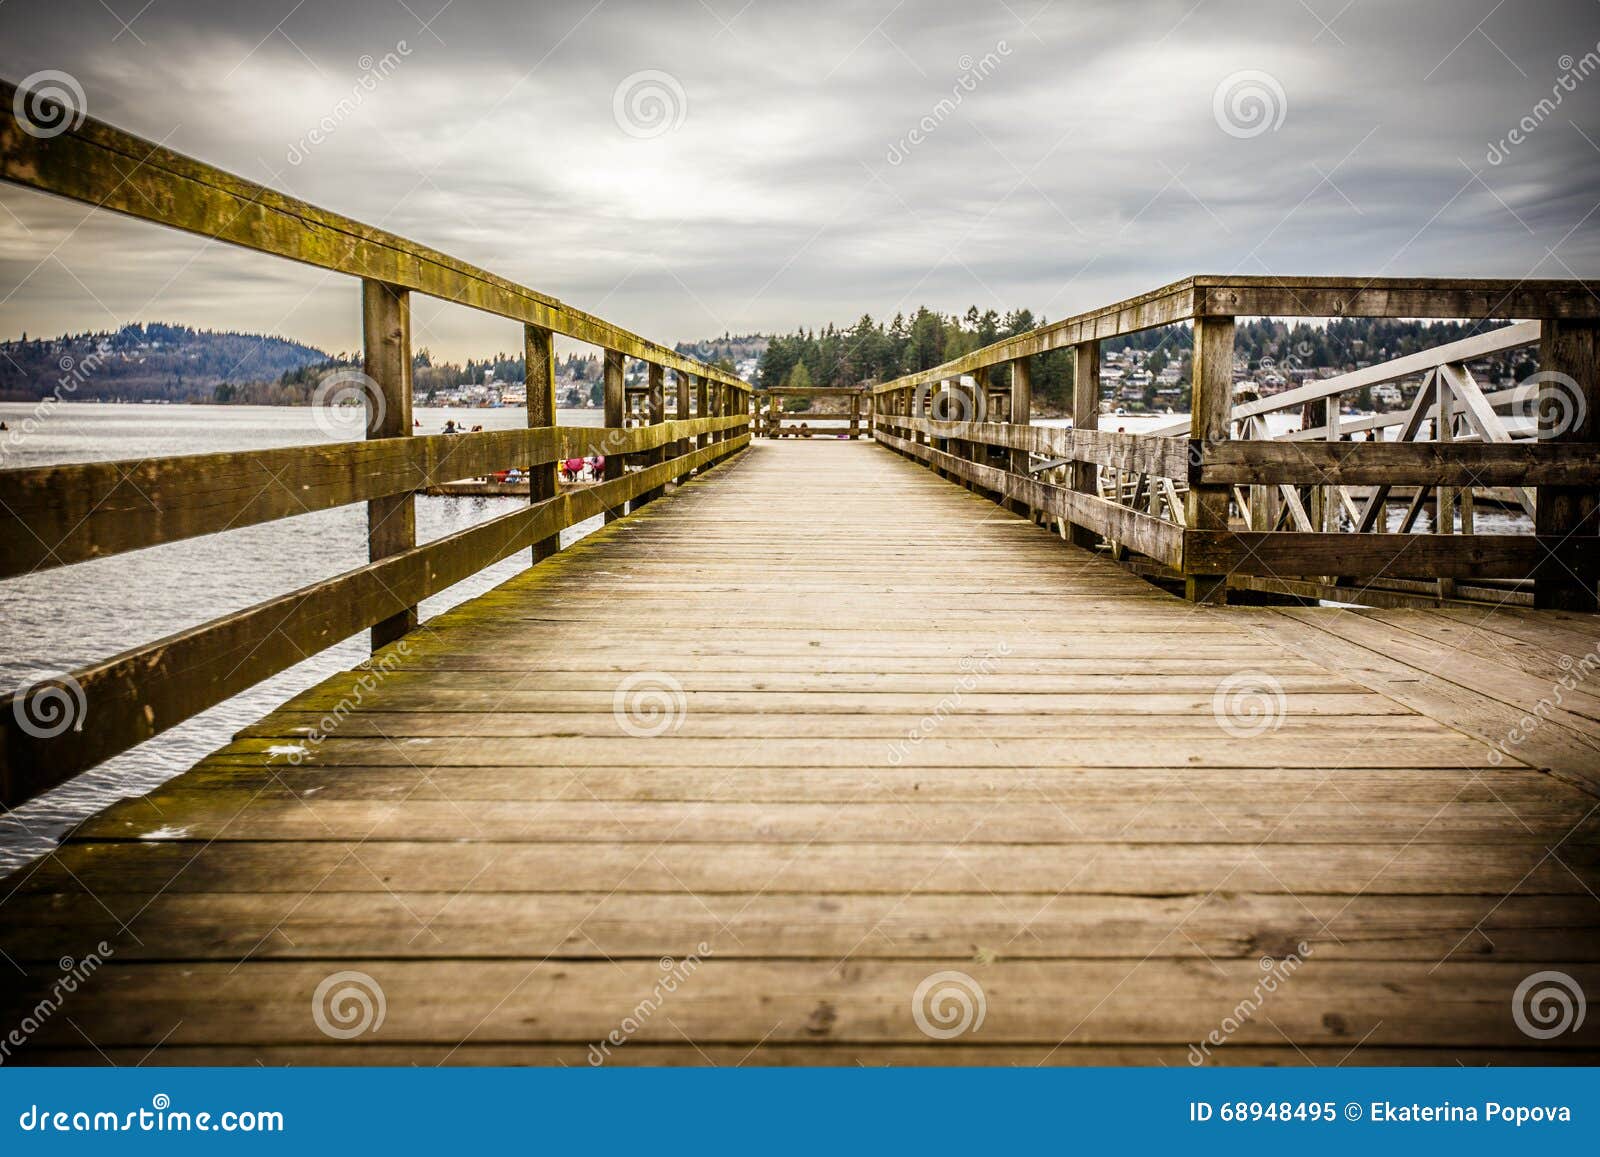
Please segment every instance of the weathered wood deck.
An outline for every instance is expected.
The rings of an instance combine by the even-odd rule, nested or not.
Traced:
[[[0,945],[28,978],[3,987],[7,1025],[103,938],[108,962],[29,1038],[20,1058],[95,1063],[592,1063],[1185,1063],[1202,1044],[1215,1062],[1497,1063],[1597,1059],[1600,1018],[1547,1043],[1518,1030],[1512,994],[1529,974],[1555,968],[1600,993],[1599,681],[1583,663],[1600,641],[1592,618],[1555,613],[1275,611],[1186,603],[884,449],[859,442],[767,442],[375,655],[381,675],[340,675],[298,697],[176,781],[87,821],[58,852],[4,883]],[[948,1040],[923,1032],[913,1002],[927,997],[927,979],[962,972],[982,991],[983,1021]],[[334,982],[382,989],[382,1023],[338,1040],[313,1008]],[[1504,756],[1490,747],[1575,671],[1578,681]]]

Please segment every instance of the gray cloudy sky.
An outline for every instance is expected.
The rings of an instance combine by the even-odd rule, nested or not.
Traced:
[[[664,341],[892,314],[902,308],[1027,307],[1056,319],[1197,272],[1594,277],[1600,264],[1600,4],[1593,0],[805,0],[559,0],[0,0],[0,73],[15,82],[46,68],[76,77],[92,115],[316,203],[410,236]],[[352,281],[0,187],[0,337],[157,320],[285,333],[337,350],[359,344],[358,294]],[[517,347],[516,325],[419,300],[417,341],[451,357]],[[371,63],[393,52],[397,63],[348,114],[333,113]],[[326,117],[333,127],[319,143],[308,135]]]

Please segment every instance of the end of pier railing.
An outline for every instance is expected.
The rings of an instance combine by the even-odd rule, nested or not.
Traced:
[[[1224,602],[1234,592],[1393,605],[1455,600],[1472,583],[1483,597],[1547,608],[1594,611],[1600,574],[1600,298],[1581,280],[1194,278],[1000,342],[946,364],[873,387],[875,439],[955,481],[1055,526],[1075,543],[1142,560],[1142,569],[1181,581],[1185,595],[1196,602]],[[1237,316],[1534,319],[1243,404],[1234,398],[1234,323]],[[1193,325],[1192,407],[1188,422],[1141,434],[1100,431],[1099,343],[1107,338],[1186,321]],[[1071,429],[1031,426],[1031,357],[1070,347],[1075,371]],[[1407,411],[1342,419],[1339,399],[1370,385],[1421,375],[1421,387]],[[1537,346],[1540,371],[1512,390],[1484,390],[1466,363],[1520,346]],[[1473,507],[1492,488],[1529,515],[1532,533],[1477,534]],[[1299,411],[1301,428],[1273,437],[1264,419],[1274,411]],[[1514,428],[1502,415],[1531,403],[1538,427]],[[1404,492],[1411,500],[1391,527],[1387,503]],[[1432,513],[1429,532],[1414,530],[1423,512]]]

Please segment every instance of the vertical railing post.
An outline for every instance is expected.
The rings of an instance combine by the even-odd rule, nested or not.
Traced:
[[[1231,317],[1195,317],[1194,324],[1193,374],[1190,437],[1192,454],[1203,457],[1205,445],[1229,439],[1232,413],[1232,380],[1235,320]],[[1191,530],[1224,531],[1229,528],[1229,486],[1191,483],[1187,501],[1187,525]],[[1184,561],[1186,598],[1194,602],[1226,603],[1226,575],[1189,573],[1188,559]]]
[[[1031,424],[1032,379],[1030,357],[1020,357],[1011,361],[1010,423],[1014,426],[1028,428]],[[1029,476],[1029,455],[1025,449],[1011,449],[1009,456],[1009,472],[1025,478]],[[1026,517],[1030,514],[1030,509],[1026,503],[1020,500],[1012,500],[1009,505],[1013,512]]]
[[[604,423],[608,430],[622,431],[626,420],[626,405],[624,371],[624,356],[621,352],[607,349],[604,353],[603,386]],[[624,458],[620,451],[622,442],[609,436],[605,440],[617,452],[605,453],[604,481],[609,481],[622,477],[625,472]],[[604,521],[611,522],[625,513],[624,503],[619,502],[606,509]]]
[[[555,385],[556,381],[554,341],[551,330],[529,324],[524,327],[525,349],[525,378],[527,419],[529,428],[553,427],[557,424]],[[557,462],[527,464],[530,504],[536,504],[557,497]],[[560,536],[558,532],[535,543],[532,549],[532,561],[536,563],[557,553],[560,548]]]
[[[680,422],[689,421],[691,416],[691,383],[694,376],[678,369],[675,373],[676,379],[675,419]],[[674,456],[681,457],[687,455],[695,448],[696,440],[692,438],[685,438],[677,441],[674,448]],[[682,485],[688,481],[691,474],[686,470],[676,478],[677,485]]]
[[[1090,340],[1074,346],[1073,426],[1075,430],[1098,430],[1100,413],[1099,406],[1100,349],[1098,341]],[[1097,494],[1098,466],[1093,462],[1078,461],[1073,464],[1071,471],[1073,489],[1081,494]],[[1093,550],[1100,537],[1088,527],[1073,523],[1069,537],[1073,544]]]
[[[849,440],[857,440],[860,435],[861,413],[861,398],[859,394],[851,394],[850,399],[850,405]]]
[[[1441,375],[1437,390],[1435,429],[1435,439],[1441,443],[1450,443],[1454,441],[1453,394],[1446,379]],[[1441,485],[1435,488],[1434,501],[1434,524],[1433,529],[1436,534],[1449,535],[1454,533],[1454,490],[1448,486]],[[1436,579],[1438,595],[1441,600],[1453,598],[1456,593],[1456,580],[1452,577],[1441,576]]]
[[[769,413],[766,436],[771,439],[777,439],[781,433],[781,396],[775,391],[769,395]]]
[[[367,438],[411,437],[412,431],[412,380],[409,290],[373,280],[362,280],[364,372],[374,385],[375,393],[367,398]],[[416,546],[414,493],[405,493],[372,500],[368,503],[368,559],[374,562]],[[370,642],[374,651],[402,637],[418,625],[418,607],[410,606],[372,626]]]
[[[1600,442],[1600,323],[1595,320],[1542,319],[1539,370],[1546,376],[1540,383],[1538,399],[1539,439],[1558,442]],[[1539,486],[1535,493],[1535,533],[1563,544],[1580,540],[1591,549],[1560,559],[1547,559],[1534,584],[1534,607],[1589,612],[1597,610],[1596,585],[1600,575],[1593,550],[1599,497],[1596,486]]]
[[[700,418],[710,417],[709,386],[708,376],[702,374],[695,376],[695,404],[696,416]],[[711,444],[711,436],[709,432],[696,435],[697,448],[705,448]],[[698,468],[697,472],[705,470],[703,466]]]
[[[665,367],[652,362],[647,365],[646,424],[653,427],[665,421]],[[667,447],[663,444],[646,452],[642,458],[647,469],[667,461]],[[665,485],[651,488],[641,493],[635,501],[633,508],[637,509],[662,496]]]

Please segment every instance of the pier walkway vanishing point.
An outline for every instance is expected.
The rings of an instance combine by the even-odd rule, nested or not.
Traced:
[[[1581,282],[1197,277],[1020,336],[851,398],[853,438],[800,439],[747,383],[526,287],[121,133],[93,118],[49,140],[20,133],[0,83],[0,175],[9,181],[361,279],[368,439],[278,450],[0,471],[0,578],[359,501],[369,508],[369,565],[16,693],[0,706],[0,802],[13,807],[355,632],[373,631],[370,663],[306,690],[164,787],[86,819],[58,849],[0,884],[0,1023],[23,1026],[6,1059],[86,1063],[1554,1063],[1600,1059],[1600,1019],[1572,1007],[1600,987],[1600,632],[1596,625],[1600,301]],[[411,436],[409,294],[462,302],[525,326],[529,428],[445,438]],[[1240,406],[1231,395],[1234,316],[1464,316],[1517,321],[1466,342]],[[1195,408],[1185,430],[1140,435],[1096,430],[1100,341],[1185,320],[1193,325]],[[415,542],[415,494],[514,465],[531,473],[528,505],[444,539]],[[557,335],[604,350],[606,428],[555,426],[552,360]],[[1071,349],[1079,388],[1073,430],[1030,425],[1031,358]],[[1340,395],[1411,374],[1423,380],[1410,411],[1341,427]],[[513,554],[535,564],[487,594],[419,623],[418,602]],[[1514,390],[1483,390],[1470,367],[1486,351],[1534,345],[1545,379]],[[1530,532],[1479,533],[1473,507],[1489,488],[1525,511]],[[583,491],[557,491],[555,462],[600,450],[607,476]],[[559,530],[604,513],[604,528],[559,551]],[[1298,430],[1270,435],[1259,418],[1301,406]]]

